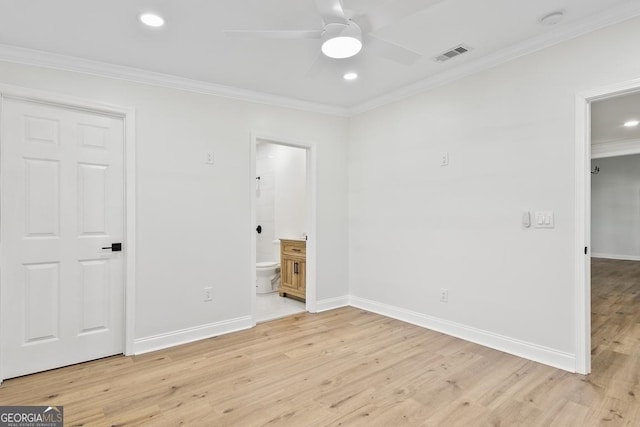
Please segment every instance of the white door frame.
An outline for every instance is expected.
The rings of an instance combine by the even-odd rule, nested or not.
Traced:
[[[575,104],[575,194],[575,275],[575,325],[576,347],[575,358],[576,364],[575,371],[582,374],[587,374],[591,372],[591,278],[590,274],[591,246],[591,182],[590,178],[591,164],[591,137],[590,133],[591,119],[591,102],[613,97],[640,90],[640,78],[620,83],[583,92],[576,95]]]
[[[125,293],[125,306],[124,355],[133,355],[135,310],[136,226],[136,219],[135,144],[135,111],[131,108],[99,103],[69,96],[22,87],[4,84],[0,84],[0,126],[3,126],[2,101],[7,98],[24,100],[36,103],[118,117],[123,119],[124,123],[124,202],[124,255],[123,274]],[[2,189],[6,183],[0,182],[0,203],[2,199]],[[0,383],[3,378],[3,367],[0,365]],[[0,138],[0,156],[3,148],[3,142]],[[0,262],[5,261],[0,252]],[[0,283],[0,289],[4,284]]]
[[[251,223],[249,228],[251,237],[250,242],[251,253],[249,266],[251,273],[249,287],[251,294],[251,308],[252,326],[256,326],[256,317],[255,313],[256,303],[256,235],[255,231],[256,223],[256,199],[255,195],[256,187],[255,181],[256,161],[256,147],[259,140],[266,141],[279,145],[287,146],[306,150],[307,156],[306,172],[307,176],[307,204],[306,209],[309,227],[307,233],[308,239],[306,245],[306,301],[305,305],[306,311],[313,313],[317,311],[316,253],[317,235],[316,231],[317,217],[317,183],[316,144],[293,140],[283,137],[250,132],[250,152],[251,162],[249,183],[250,187]]]

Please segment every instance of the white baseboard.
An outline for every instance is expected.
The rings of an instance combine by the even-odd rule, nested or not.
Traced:
[[[251,328],[253,325],[251,315],[242,317],[180,330],[142,338],[134,340],[133,353],[137,355],[167,348],[200,340]]]
[[[591,257],[594,258],[602,258],[606,259],[623,260],[636,261],[640,261],[640,256],[628,255],[611,254],[597,253],[591,253]]]
[[[351,306],[386,316],[462,339],[524,358],[571,372],[576,372],[576,359],[574,355],[531,343],[511,338],[479,329],[386,304],[352,296],[349,298]]]
[[[317,301],[317,313],[346,306],[350,306],[369,311],[472,342],[501,351],[571,372],[576,372],[576,360],[575,355],[468,326],[394,306],[358,297],[345,295],[340,297],[331,298]],[[238,318],[138,339],[134,340],[134,354],[141,354],[216,336],[251,328],[253,326],[251,315]]]
[[[319,300],[316,303],[316,312],[321,312],[343,307],[349,306],[349,295],[344,296]]]

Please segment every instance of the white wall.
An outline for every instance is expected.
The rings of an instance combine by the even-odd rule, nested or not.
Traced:
[[[575,95],[579,92],[639,77],[640,56],[631,54],[640,38],[640,19],[634,19],[515,60],[455,82],[363,114],[351,119],[349,140],[350,288],[355,303],[392,312],[463,335],[484,343],[570,369],[575,355],[574,246]],[[555,212],[555,230],[523,229],[520,224],[522,210],[550,210]],[[450,152],[450,166],[438,166],[442,152]],[[449,289],[449,303],[439,302],[439,288]]]
[[[640,260],[640,155],[630,155],[592,160],[592,169],[597,164],[601,171],[596,175],[591,176],[592,191],[591,198],[591,234],[592,256],[597,256],[623,259]]]
[[[319,300],[347,295],[347,224],[346,119],[111,79],[50,69],[0,62],[0,83],[22,86],[100,102],[136,108],[137,164],[137,266],[135,336],[139,339],[231,320],[251,314],[251,292],[256,288],[250,283],[251,243],[255,229],[250,217],[251,190],[254,184],[251,168],[251,131],[316,144],[318,177],[317,226],[317,292]],[[204,286],[213,286],[214,302],[204,303],[202,298]],[[205,152],[215,151],[215,166],[205,165]]]
[[[307,199],[306,150],[298,148],[276,145],[274,151],[276,188],[275,189],[275,226],[277,238],[302,238],[308,231],[307,219]]]
[[[256,194],[256,223],[262,225],[262,233],[257,235],[256,242],[256,262],[271,261],[278,261],[280,256],[279,251],[278,238],[301,238],[308,231],[307,198],[306,149],[291,147],[265,142],[257,143],[256,154],[256,175],[260,177],[259,184]]]

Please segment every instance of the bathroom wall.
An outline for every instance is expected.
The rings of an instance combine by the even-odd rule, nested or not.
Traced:
[[[275,196],[275,224],[276,238],[301,238],[307,231],[307,199],[306,150],[298,148],[274,145],[276,179]]]
[[[297,148],[274,144],[267,142],[258,142],[256,149],[256,174],[260,179],[256,186],[256,224],[262,225],[262,233],[256,236],[256,262],[275,261],[279,260],[279,249],[278,238],[298,238],[303,236],[307,229],[306,196],[306,150]]]
[[[592,228],[591,232],[592,256],[619,259],[640,260],[640,155],[631,155],[592,160],[592,169],[596,164],[600,169],[599,173],[591,176],[592,190],[591,208],[592,216]]]

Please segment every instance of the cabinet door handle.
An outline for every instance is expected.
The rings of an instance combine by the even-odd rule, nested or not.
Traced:
[[[298,268],[298,262],[294,262],[294,274],[298,274],[299,273]]]

